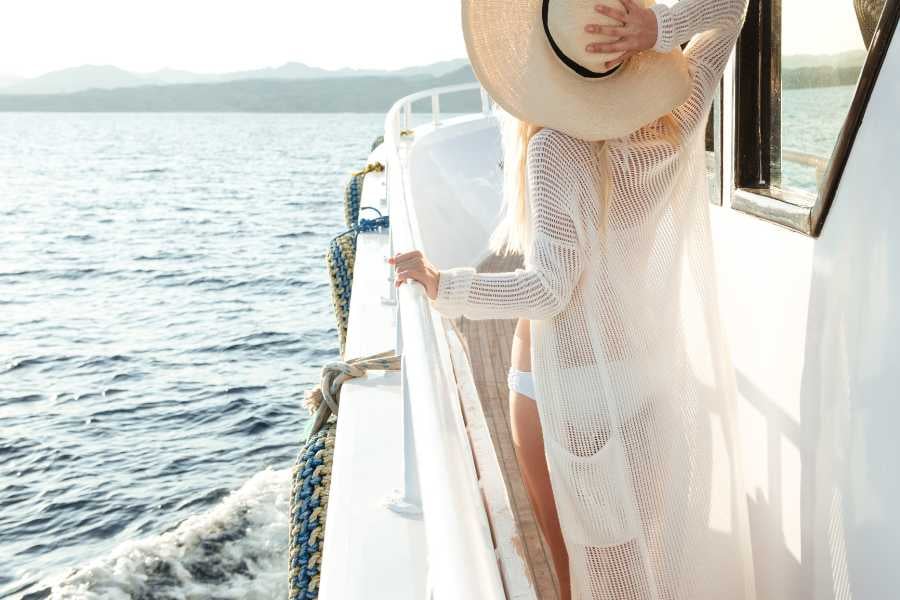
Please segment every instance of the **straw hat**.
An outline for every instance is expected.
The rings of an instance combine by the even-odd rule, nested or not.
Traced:
[[[619,0],[462,0],[462,24],[468,55],[476,77],[495,101],[509,113],[526,122],[555,129],[584,140],[598,140],[622,137],[672,110],[688,98],[691,84],[687,61],[678,46],[667,54],[650,50],[638,53],[607,73],[600,71],[604,62],[617,58],[622,52],[607,54],[586,52],[587,43],[610,41],[609,36],[585,33],[584,26],[590,23],[609,25],[618,22],[594,10],[597,3],[624,10]],[[653,6],[655,0],[643,0],[646,7]]]

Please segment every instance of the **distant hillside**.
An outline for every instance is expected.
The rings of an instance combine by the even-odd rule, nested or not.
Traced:
[[[74,92],[90,88],[111,88],[142,84],[147,82],[140,76],[112,66],[98,66],[90,65],[65,70],[55,71],[33,79],[20,80],[0,90],[0,93],[26,93],[37,94]]]
[[[855,85],[866,58],[866,50],[854,50],[831,55],[811,55],[807,54],[786,56],[782,58],[782,89],[792,89]]]
[[[428,75],[400,76],[363,76],[310,79],[249,79],[219,83],[197,83],[127,87],[115,89],[95,89],[67,94],[0,95],[0,111],[45,112],[385,112],[400,97],[426,88],[467,82],[476,80],[469,66],[438,77]],[[480,102],[476,94],[462,94],[442,98],[441,109],[447,112],[467,112],[479,109]]]
[[[855,85],[858,79],[861,67],[849,67],[837,68],[829,66],[817,66],[783,70],[782,77],[782,89],[795,89]]]
[[[456,59],[432,64],[412,67],[394,71],[345,69],[329,70],[309,66],[301,63],[289,62],[279,67],[217,74],[201,74],[184,71],[165,69],[150,73],[134,73],[110,65],[87,65],[51,72],[35,78],[3,81],[0,77],[0,94],[54,94],[71,93],[93,89],[111,89],[140,86],[197,83],[213,83],[253,79],[314,79],[371,76],[384,76],[403,77],[419,75],[443,76],[468,64],[466,59]]]
[[[866,56],[866,51],[862,49],[842,52],[837,54],[823,55],[802,54],[794,55],[789,55],[782,57],[782,69],[791,69],[811,67],[821,67],[826,66],[836,68],[859,67],[864,63]]]

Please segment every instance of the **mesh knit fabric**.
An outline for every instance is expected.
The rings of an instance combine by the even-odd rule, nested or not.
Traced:
[[[609,166],[604,170],[591,144],[550,129],[543,129],[530,140],[526,162],[530,239],[523,267],[507,273],[478,273],[470,266],[442,270],[433,307],[446,316],[481,319],[517,317],[531,319],[532,367],[553,491],[568,552],[573,598],[618,600],[737,599],[754,597],[746,509],[735,435],[735,385],[732,364],[720,320],[711,242],[703,133],[715,91],[743,21],[747,0],[682,0],[672,7],[654,6],[659,28],[656,52],[690,40],[685,51],[693,81],[691,97],[673,111],[683,136],[680,148],[662,139],[659,120],[624,137],[606,141]],[[604,176],[610,181],[606,212],[601,205]]]

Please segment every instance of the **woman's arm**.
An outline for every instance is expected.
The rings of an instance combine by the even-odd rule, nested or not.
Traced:
[[[532,264],[511,272],[495,273],[477,273],[473,267],[457,267],[440,271],[437,295],[431,302],[435,309],[449,317],[465,316],[471,319],[510,318],[548,319],[561,312],[568,304],[587,256],[584,228],[579,221],[579,198],[586,183],[585,167],[576,153],[567,152],[568,142],[561,133],[546,129],[536,133],[528,145],[527,178],[531,216]]]
[[[670,52],[678,45],[690,41],[684,53],[691,66],[692,88],[689,98],[672,112],[685,132],[691,132],[703,122],[732,49],[740,32],[749,0],[680,0],[670,7],[659,2],[647,9],[635,0],[622,0],[623,11],[604,5],[596,5],[596,11],[612,20],[612,24],[589,23],[585,27],[587,32],[613,37],[614,41],[590,43],[587,52],[610,52],[623,51],[622,55],[606,64],[607,69],[642,51],[651,50],[662,53]]]
[[[690,41],[683,53],[691,64],[692,80],[692,89],[689,99],[673,112],[685,130],[690,131],[703,122],[731,52],[734,47],[744,21],[748,0],[680,0],[670,7],[657,3],[650,8],[657,16],[658,34],[653,50],[660,52],[669,52],[677,45]]]

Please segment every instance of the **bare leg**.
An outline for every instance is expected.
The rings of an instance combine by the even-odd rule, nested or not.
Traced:
[[[571,595],[567,553],[561,532],[544,451],[542,432],[535,400],[525,395],[510,391],[510,409],[512,437],[517,459],[529,497],[542,533],[550,548],[560,588],[560,600],[571,600]],[[513,339],[511,365],[520,371],[531,371],[529,321],[520,319]]]

